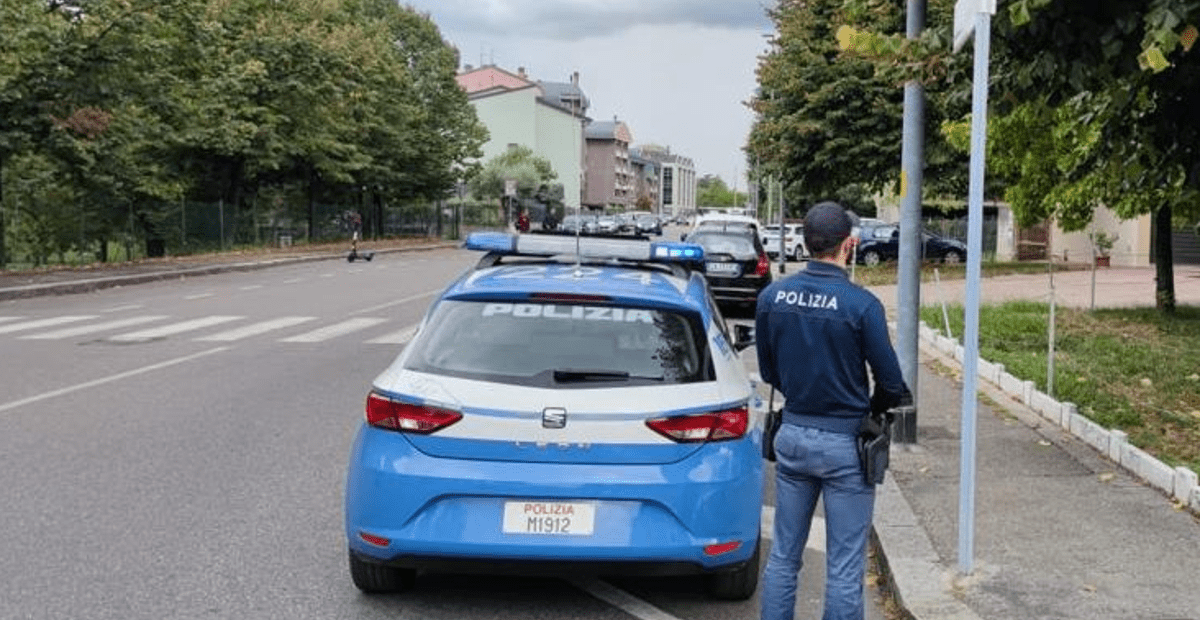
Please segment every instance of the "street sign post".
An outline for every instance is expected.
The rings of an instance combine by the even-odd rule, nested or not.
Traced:
[[[972,105],[966,291],[964,314],[964,338],[959,517],[959,569],[964,574],[971,574],[973,566],[976,460],[979,311],[982,249],[982,208],[985,168],[991,17],[995,12],[996,0],[958,0],[955,7],[955,52],[973,35],[975,39]]]

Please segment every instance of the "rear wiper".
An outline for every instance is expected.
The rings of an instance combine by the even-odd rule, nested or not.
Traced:
[[[635,379],[662,381],[664,377],[636,376],[624,371],[582,369],[555,369],[553,373],[554,382],[577,382],[600,381],[615,381]]]

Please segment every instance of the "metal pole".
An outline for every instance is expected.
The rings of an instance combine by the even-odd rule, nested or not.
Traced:
[[[968,239],[961,434],[960,497],[958,532],[959,554],[959,569],[964,575],[973,572],[976,458],[976,437],[980,284],[982,249],[982,206],[984,186],[990,44],[990,14],[980,10],[975,16],[973,81],[969,197]]]
[[[783,194],[783,189],[781,184],[779,195],[779,216],[778,220],[779,224],[779,266],[780,274],[786,273],[786,262],[787,258],[786,254],[785,223],[785,200]]]
[[[921,211],[924,160],[923,162],[925,100],[923,86],[918,80],[905,83],[902,155],[902,202],[899,226],[900,233],[897,291],[897,350],[903,376],[913,396],[915,406],[901,415],[913,416],[912,420],[897,419],[894,429],[897,443],[915,444],[917,423],[915,417],[919,408],[919,343],[920,273],[922,256]],[[908,0],[906,34],[908,39],[919,38],[923,29],[926,11],[926,0]]]

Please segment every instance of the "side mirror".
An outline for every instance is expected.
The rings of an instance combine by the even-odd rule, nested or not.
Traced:
[[[735,341],[733,344],[734,349],[739,352],[755,345],[756,341],[756,331],[754,326],[742,324],[738,324],[734,326],[734,333]]]

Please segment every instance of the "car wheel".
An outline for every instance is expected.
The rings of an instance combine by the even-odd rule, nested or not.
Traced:
[[[862,259],[864,264],[870,266],[876,266],[882,262],[882,257],[877,251],[868,251],[863,254]]]
[[[411,589],[415,582],[416,571],[412,569],[404,569],[363,561],[350,552],[349,557],[349,565],[351,577],[354,584],[361,591],[369,594],[398,593]]]
[[[963,262],[963,256],[957,251],[950,250],[952,251],[947,252],[943,258],[943,262],[947,264],[957,264]]]
[[[723,600],[746,600],[752,597],[757,588],[760,569],[761,538],[756,540],[754,552],[746,563],[741,567],[733,571],[709,575],[708,591],[713,597]]]
[[[803,252],[801,246],[798,245],[793,248],[792,256],[792,260],[798,262],[803,260]]]

